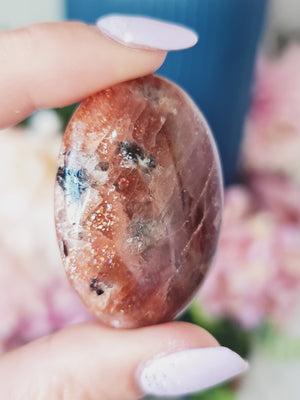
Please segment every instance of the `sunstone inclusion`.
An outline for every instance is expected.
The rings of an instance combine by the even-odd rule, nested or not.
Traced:
[[[57,234],[62,257],[68,278],[86,306],[99,320],[114,327],[133,328],[172,320],[189,304],[203,280],[213,259],[217,244],[221,218],[222,202],[222,182],[218,154],[209,128],[202,114],[185,92],[171,81],[152,75],[119,84],[89,97],[82,102],[70,121],[65,133],[59,158],[55,191],[55,211]]]

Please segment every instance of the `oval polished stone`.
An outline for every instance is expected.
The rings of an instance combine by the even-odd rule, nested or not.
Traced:
[[[219,160],[213,139],[204,117],[186,93],[176,85],[165,79],[152,75],[114,86],[84,100],[73,116],[66,130],[59,159],[55,192],[57,235],[66,272],[72,284],[87,307],[103,322],[115,327],[132,328],[171,320],[186,307],[196,293],[208,270],[216,249],[221,218],[222,202],[222,186]]]

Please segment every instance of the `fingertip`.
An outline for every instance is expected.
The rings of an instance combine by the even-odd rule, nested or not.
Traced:
[[[167,51],[155,50],[135,49],[124,46],[103,34],[95,27],[79,22],[59,22],[53,23],[37,24],[21,29],[0,34],[0,50],[1,55],[0,76],[1,91],[0,102],[0,126],[3,127],[11,125],[21,120],[38,108],[62,107],[78,101],[91,94],[121,82],[149,74],[157,70],[163,64]]]

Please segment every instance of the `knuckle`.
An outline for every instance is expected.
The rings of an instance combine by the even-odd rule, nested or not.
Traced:
[[[13,55],[24,56],[24,55],[31,56],[33,48],[33,43],[35,39],[35,30],[31,26],[26,27],[2,33],[0,37],[1,55],[5,62],[5,58],[8,62]]]

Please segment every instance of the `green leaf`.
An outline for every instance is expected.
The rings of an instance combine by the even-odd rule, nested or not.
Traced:
[[[225,318],[216,319],[204,313],[201,308],[197,303],[193,303],[187,311],[181,318],[181,319],[198,325],[209,331],[219,342],[223,346],[227,347],[236,352],[245,358],[249,355],[253,344],[254,336],[255,336],[253,331],[244,329],[235,322]]]
[[[230,388],[228,385],[223,385],[209,390],[192,395],[190,397],[191,400],[235,400],[236,397],[234,392]]]

